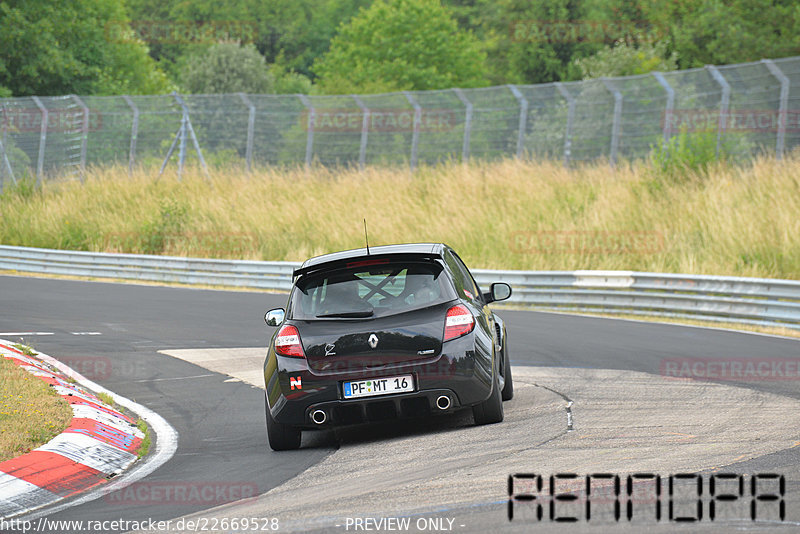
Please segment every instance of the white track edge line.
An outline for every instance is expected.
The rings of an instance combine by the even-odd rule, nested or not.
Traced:
[[[111,396],[116,403],[131,410],[142,418],[152,429],[156,434],[155,451],[150,453],[141,463],[134,464],[134,467],[111,480],[111,482],[99,488],[91,490],[68,502],[51,506],[43,505],[22,513],[33,512],[25,519],[34,519],[55,513],[94,500],[110,493],[124,488],[140,480],[154,471],[173,457],[177,449],[178,441],[178,432],[163,418],[155,412],[127,398],[117,394],[90,380],[61,362],[50,356],[39,352],[36,356],[58,369],[67,376],[96,393],[105,393]],[[10,343],[13,347],[13,342],[1,340]]]

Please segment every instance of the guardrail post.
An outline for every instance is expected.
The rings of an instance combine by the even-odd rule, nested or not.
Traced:
[[[246,94],[240,92],[238,94],[249,110],[247,136],[245,160],[246,158],[246,169],[249,174],[252,169],[252,158],[255,117],[256,109]]]
[[[715,65],[707,65],[706,68],[714,79],[719,84],[722,89],[722,92],[720,104],[720,113],[717,132],[716,157],[719,157],[721,145],[722,137],[726,129],[727,119],[729,107],[731,87],[719,71]]]
[[[411,93],[405,91],[403,93],[408,101],[413,107],[415,112],[414,117],[412,140],[410,166],[412,171],[414,170],[417,164],[418,152],[418,146],[421,122],[421,106],[416,101]]]
[[[527,121],[528,103],[527,101],[519,90],[515,85],[507,85],[507,86],[519,103],[520,107],[519,121],[517,137],[516,157],[521,159],[524,146],[524,138]]]
[[[465,106],[465,115],[464,130],[462,150],[462,163],[467,162],[469,158],[472,121],[473,113],[473,106],[460,87],[453,90],[458,98]]]
[[[663,142],[662,146],[666,150],[672,133],[671,129],[672,117],[674,109],[675,92],[661,72],[652,72],[653,75],[657,81],[665,90],[667,94],[667,99],[665,107],[664,123],[663,128]]]
[[[37,185],[41,184],[43,179],[43,167],[46,143],[47,131],[49,114],[48,111],[37,96],[33,96],[31,97],[39,109],[42,115],[40,131],[40,139],[37,162]]]
[[[90,111],[81,98],[74,94],[70,95],[78,104],[83,109],[82,134],[80,160],[81,181],[83,181],[85,177],[86,165],[87,149],[88,137],[89,115]]]
[[[362,114],[362,126],[360,143],[359,154],[359,166],[362,170],[365,166],[366,153],[368,138],[368,128],[370,112],[359,96],[355,95],[351,95],[354,100],[361,110]]]
[[[575,100],[566,88],[559,82],[555,82],[554,85],[567,102],[568,106],[564,140],[564,149],[563,158],[565,167],[569,167],[571,156],[571,140],[575,109]]]
[[[309,98],[305,95],[298,95],[301,101],[307,109],[309,113],[307,123],[307,140],[305,154],[305,163],[306,167],[310,167],[313,153],[314,132],[316,117],[316,112]]]
[[[138,133],[139,119],[139,109],[128,95],[123,95],[122,97],[133,111],[133,114],[131,130],[129,156],[129,177],[132,176],[135,163],[136,146]]]
[[[613,84],[609,79],[603,78],[601,80],[607,89],[614,96],[614,116],[612,126],[612,135],[610,151],[610,163],[613,168],[616,165],[621,125],[621,117],[623,98],[621,93]]]
[[[762,61],[774,77],[778,79],[781,84],[781,88],[779,100],[779,106],[778,127],[776,143],[776,159],[781,160],[785,149],[785,138],[788,115],[788,99],[790,88],[790,80],[771,59],[763,59]]]

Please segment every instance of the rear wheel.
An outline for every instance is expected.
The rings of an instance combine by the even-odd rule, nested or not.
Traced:
[[[274,451],[291,450],[299,449],[301,443],[302,431],[296,428],[276,422],[271,415],[269,406],[265,399],[267,433],[270,446]]]
[[[476,425],[483,425],[497,423],[503,421],[504,415],[501,390],[500,390],[497,377],[495,377],[490,397],[485,401],[472,407],[474,421]]]
[[[507,401],[512,399],[514,394],[511,366],[505,345],[502,352],[504,363],[504,386],[502,390],[502,400]]]

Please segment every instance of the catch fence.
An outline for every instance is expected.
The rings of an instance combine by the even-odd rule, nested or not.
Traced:
[[[800,56],[752,63],[574,82],[364,95],[326,96],[245,94],[130,96],[83,96],[33,97],[0,99],[0,187],[31,175],[39,181],[56,177],[83,177],[87,166],[123,164],[132,172],[137,166],[177,164],[179,175],[188,160],[205,168],[239,166],[248,171],[259,167],[292,165],[361,166],[379,164],[416,166],[449,160],[492,159],[510,157],[562,160],[565,165],[605,158],[612,165],[621,160],[647,156],[656,147],[671,147],[678,136],[735,160],[744,160],[762,152],[780,157],[800,145]]]

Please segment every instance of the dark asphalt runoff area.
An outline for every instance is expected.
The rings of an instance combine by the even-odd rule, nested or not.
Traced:
[[[7,276],[0,276],[0,333],[36,332],[53,335],[0,336],[23,342],[72,366],[97,383],[162,415],[180,434],[176,456],[137,484],[145,485],[144,493],[117,500],[108,496],[49,515],[49,519],[102,520],[172,519],[222,504],[238,491],[264,493],[325,458],[337,445],[333,439],[321,439],[316,447],[278,454],[270,451],[265,436],[263,390],[157,352],[168,349],[265,347],[273,331],[262,322],[265,310],[285,305],[286,295]],[[704,358],[759,360],[800,360],[800,341],[701,328],[545,313],[501,310],[509,332],[511,360],[516,365],[632,370],[659,375],[665,359]],[[726,468],[743,473],[779,472],[787,479],[787,518],[796,530],[800,524],[800,446]],[[507,522],[504,504],[458,511],[460,520],[469,524],[469,531],[488,530],[528,531],[533,528],[561,528],[547,521],[525,525]],[[176,503],[174,498],[158,499],[152,488],[215,488],[211,501]],[[726,382],[800,399],[800,380]],[[741,522],[739,529],[769,529],[782,525]],[[717,529],[712,523],[692,524],[692,529]],[[576,464],[573,473],[588,474],[585,468]],[[593,529],[585,521],[570,528]]]

